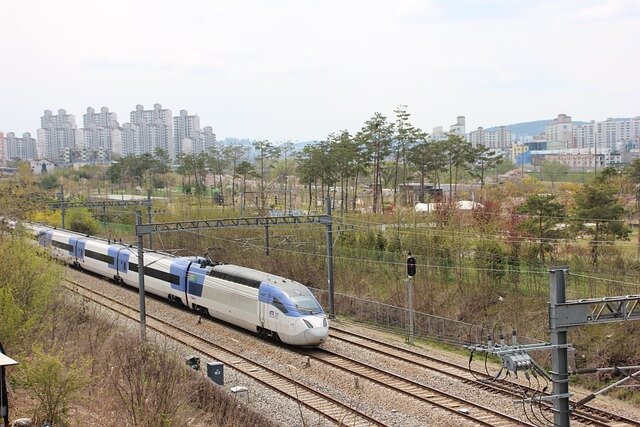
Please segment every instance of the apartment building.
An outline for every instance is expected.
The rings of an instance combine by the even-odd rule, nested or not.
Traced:
[[[54,115],[51,110],[45,110],[40,122],[41,126],[37,131],[37,141],[38,157],[47,159],[55,163],[60,162],[69,161],[70,157],[69,153],[75,149],[76,143],[77,125],[76,127],[75,116],[69,114],[63,109],[59,109],[57,115]]]
[[[91,107],[87,107],[87,113],[83,115],[83,126],[78,146],[81,160],[86,161],[110,161],[112,152],[121,154],[122,150],[121,130],[117,120],[117,114],[109,111],[108,107],[102,107],[98,113]]]
[[[5,139],[4,133],[0,130],[0,164],[4,164],[6,161],[7,157]]]
[[[203,151],[202,144],[198,143],[199,135],[202,131],[200,128],[200,120],[198,115],[189,115],[186,110],[180,110],[179,115],[174,117],[173,118],[173,126],[175,149],[175,157],[179,158],[184,154],[197,154]]]
[[[22,137],[16,137],[14,132],[8,132],[4,138],[5,160],[33,160],[38,158],[37,142],[35,138],[33,138],[29,132],[23,133]]]
[[[556,141],[564,143],[566,148],[576,148],[571,146],[572,144],[572,137],[573,125],[571,117],[565,114],[559,114],[556,119],[554,119],[552,123],[545,126],[545,136],[546,140],[552,142]]]
[[[169,156],[171,160],[175,159],[175,150],[172,113],[170,109],[163,109],[160,104],[154,104],[153,110],[145,110],[142,105],[137,105],[135,111],[130,112],[130,123],[123,124],[122,129],[122,149],[123,155],[140,155],[146,153],[154,153],[157,148],[163,149]]]
[[[487,148],[494,149],[505,149],[511,147],[513,140],[513,133],[505,126],[501,126],[493,130],[486,130],[481,127],[474,131],[471,131],[467,136],[467,140],[475,147],[481,145]]]

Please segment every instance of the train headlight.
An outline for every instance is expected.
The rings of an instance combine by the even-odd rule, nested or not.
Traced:
[[[311,329],[313,328],[313,326],[310,322],[305,319],[303,319],[303,321],[308,328]]]
[[[327,327],[328,325],[328,323],[326,318],[327,317],[323,318],[323,327]]]

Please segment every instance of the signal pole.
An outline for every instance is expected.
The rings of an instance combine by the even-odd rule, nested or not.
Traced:
[[[412,345],[414,344],[414,321],[413,298],[413,277],[416,273],[416,262],[415,257],[411,256],[411,252],[408,252],[406,263],[407,269],[407,290],[408,312],[409,321],[408,324],[408,333],[407,342]]]

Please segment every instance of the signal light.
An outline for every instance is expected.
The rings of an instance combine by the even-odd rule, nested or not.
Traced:
[[[416,272],[416,260],[409,252],[409,255],[406,262],[407,266],[407,274],[410,278],[411,277],[415,276]]]

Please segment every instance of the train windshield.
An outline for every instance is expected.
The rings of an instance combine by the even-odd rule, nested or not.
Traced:
[[[322,314],[323,312],[322,308],[316,300],[312,295],[298,295],[291,297],[291,299],[299,313],[304,314],[311,314],[313,315],[318,314]]]

